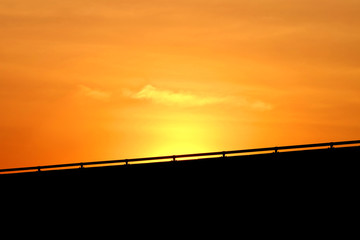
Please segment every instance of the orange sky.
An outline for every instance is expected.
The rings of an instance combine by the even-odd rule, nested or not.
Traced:
[[[198,152],[230,150],[245,148],[360,139],[360,1],[354,0],[121,0],[0,0],[0,168],[164,155]]]

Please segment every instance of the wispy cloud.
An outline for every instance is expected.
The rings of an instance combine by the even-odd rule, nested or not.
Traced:
[[[111,97],[111,93],[109,92],[104,91],[88,87],[88,86],[83,85],[79,85],[79,90],[80,94],[97,100],[106,101]]]
[[[223,102],[226,100],[223,98],[217,97],[201,96],[190,93],[184,92],[176,92],[168,90],[162,89],[157,88],[151,85],[147,85],[142,89],[138,92],[131,94],[131,97],[135,99],[148,99],[160,104],[170,105],[189,106],[201,106]]]
[[[218,104],[227,104],[245,107],[250,108],[254,110],[265,111],[270,110],[274,107],[270,104],[259,100],[253,100],[251,101],[247,99],[242,97],[232,96],[223,97],[213,96],[207,96],[186,92],[177,92],[165,89],[160,89],[151,85],[147,85],[137,92],[134,92],[127,90],[124,91],[124,95],[134,99],[138,99],[149,100],[155,103],[160,104],[171,106],[192,107],[209,105]]]
[[[272,104],[257,100],[258,101],[255,101],[250,104],[252,109],[263,111],[265,111],[272,110],[273,108]]]

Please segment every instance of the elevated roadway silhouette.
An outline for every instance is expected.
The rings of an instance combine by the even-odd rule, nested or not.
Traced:
[[[0,179],[8,181],[18,179],[54,180],[106,181],[120,182],[145,181],[186,181],[192,178],[201,178],[211,180],[231,179],[233,181],[240,181],[246,179],[264,180],[277,178],[282,179],[296,179],[317,178],[336,177],[336,175],[346,177],[351,176],[347,173],[357,170],[354,166],[360,159],[360,141],[337,142],[298,145],[228,151],[179,155],[174,155],[146,158],[128,159],[53,165],[6,169],[0,169]]]

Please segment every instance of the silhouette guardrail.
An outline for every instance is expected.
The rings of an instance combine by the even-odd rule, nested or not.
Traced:
[[[318,148],[325,147],[334,148],[334,146],[347,145],[360,144],[360,140],[353,141],[343,141],[339,142],[319,143],[315,144],[295,145],[275,147],[246,149],[242,150],[228,151],[215,152],[201,153],[191,154],[173,155],[156,157],[140,158],[127,159],[117,160],[110,160],[100,161],[86,162],[63,164],[49,165],[29,167],[13,168],[4,169],[0,169],[0,173],[25,172],[34,170],[40,172],[47,169],[57,169],[73,167],[83,168],[86,166],[93,166],[117,164],[123,163],[123,164],[127,165],[130,163],[149,161],[164,160],[168,159],[171,161],[181,161],[182,158],[188,158],[199,157],[214,156],[225,157],[232,154],[251,153],[274,151],[274,153],[278,153],[280,149],[281,150],[303,149],[314,148]]]

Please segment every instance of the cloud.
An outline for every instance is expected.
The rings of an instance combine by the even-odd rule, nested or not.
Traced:
[[[261,111],[266,111],[274,109],[272,108],[274,107],[270,104],[262,101],[256,100],[258,101],[255,101],[250,104],[252,109],[258,110]]]
[[[167,105],[190,106],[201,106],[223,102],[226,100],[224,98],[216,97],[201,96],[190,93],[180,92],[176,92],[157,88],[151,85],[147,85],[142,89],[138,92],[132,93],[128,91],[128,95],[132,98],[137,99],[147,99],[151,100],[156,103],[161,104]]]
[[[109,92],[104,91],[96,89],[94,89],[84,85],[79,85],[79,88],[80,94],[97,100],[106,101],[111,97],[111,93]]]
[[[176,92],[169,90],[164,89],[160,89],[151,85],[147,85],[137,92],[133,92],[129,90],[124,90],[123,92],[125,96],[135,99],[142,99],[149,100],[157,104],[161,104],[171,106],[193,107],[200,106],[210,105],[215,104],[225,104],[237,106],[246,107],[254,110],[263,111],[267,111],[273,109],[273,105],[257,100],[253,100],[251,101],[247,99],[242,97],[232,96],[224,97],[206,96],[198,95],[193,93],[185,92]]]

